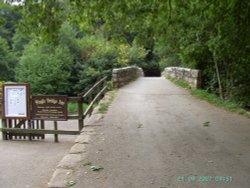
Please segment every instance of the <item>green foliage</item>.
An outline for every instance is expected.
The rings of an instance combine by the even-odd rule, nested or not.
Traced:
[[[129,64],[134,65],[138,65],[136,66],[142,67],[142,64],[145,64],[145,59],[147,55],[147,53],[146,49],[141,46],[140,46],[134,42],[133,42],[132,46],[129,48],[127,52],[128,56],[128,60]]]
[[[108,99],[104,101],[99,104],[99,109],[98,109],[100,113],[105,114],[108,110],[109,107],[112,103],[117,94],[116,91],[110,91],[108,96],[110,97]]]
[[[15,76],[15,72],[14,71],[17,61],[15,50],[13,50],[13,36],[14,36],[16,31],[15,31],[21,18],[21,12],[19,7],[13,6],[6,4],[1,1],[0,4],[0,80],[3,80],[14,81]]]
[[[58,94],[67,93],[70,87],[69,80],[73,62],[72,56],[67,48],[58,47],[54,49],[47,45],[41,45],[37,46],[31,43],[24,49],[24,54],[21,58],[16,70],[16,75],[17,81],[22,82],[26,82],[31,84],[31,89],[32,93],[37,94],[53,94],[57,93]]]
[[[118,58],[118,62],[119,64],[130,65],[136,65],[140,66],[145,63],[145,59],[147,54],[147,52],[145,49],[134,42],[133,43],[132,45],[126,44],[122,44],[118,45],[119,54]]]
[[[202,87],[216,94],[218,93],[218,81],[215,69],[215,62],[218,64],[219,74],[221,80],[223,93],[225,100],[227,99],[240,101],[242,105],[249,105],[250,98],[249,77],[250,65],[249,67],[250,55],[250,38],[249,13],[250,2],[246,0],[210,1],[193,0],[189,1],[172,1],[172,6],[171,19],[168,25],[165,33],[160,34],[156,41],[155,53],[162,59],[160,63],[161,67],[167,66],[178,65],[186,67],[202,69]],[[181,64],[169,63],[168,58],[174,56],[181,60]]]
[[[76,102],[68,102],[68,109],[69,113],[76,114],[78,111],[78,103]],[[87,103],[83,103],[82,105],[83,109],[87,109],[88,105]],[[96,106],[95,104],[94,107]]]
[[[82,38],[79,42],[80,48],[81,46],[83,64],[82,62],[81,66],[81,70],[78,85],[77,83],[75,89],[80,92],[88,90],[88,86],[95,82],[106,74],[109,78],[111,78],[112,69],[126,66],[134,64],[143,64],[146,54],[145,49],[134,44],[132,46],[124,44],[116,44],[111,41],[107,41],[101,36],[87,36]]]
[[[166,77],[167,79],[173,82],[177,85],[181,87],[186,89],[190,88],[189,84],[181,80],[175,79],[170,77]]]
[[[11,47],[12,45],[12,38],[15,32],[15,30],[21,17],[21,13],[20,8],[15,6],[11,6],[7,4],[0,1],[0,37],[4,38],[6,39],[9,46]]]
[[[177,67],[175,66],[180,66],[181,62],[181,61],[174,53],[173,55],[166,58],[161,58],[159,62],[159,64],[161,72],[167,67],[171,67],[172,66]]]
[[[12,39],[12,44],[13,42],[12,49],[12,50],[16,57],[19,58],[21,57],[24,49],[25,45],[29,43],[29,41],[33,38],[30,36],[28,36],[22,33],[21,31],[17,30]]]
[[[77,30],[73,25],[68,22],[64,22],[59,30],[58,39],[57,37],[58,45],[60,46],[67,47],[70,51],[70,52],[75,58],[75,59],[79,61],[80,57],[80,48],[78,43],[77,34]]]
[[[14,79],[14,75],[15,59],[14,55],[11,52],[7,43],[7,40],[0,37],[0,80],[9,81],[7,80],[12,80]]]
[[[75,89],[78,93],[81,92],[86,92],[89,87],[98,80],[105,75],[108,74],[111,76],[111,72],[112,68],[116,66],[117,62],[118,51],[112,43],[105,40],[101,37],[97,37],[91,36],[90,37],[86,36],[81,39],[80,38],[79,45],[81,49],[82,62],[79,66],[79,80],[75,87]]]

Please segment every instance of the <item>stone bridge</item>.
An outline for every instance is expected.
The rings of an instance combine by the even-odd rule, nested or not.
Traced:
[[[76,188],[163,188],[183,187],[188,188],[201,187],[212,188],[249,188],[250,182],[250,152],[249,148],[250,138],[250,122],[248,118],[229,112],[193,97],[184,89],[178,87],[163,77],[142,77],[142,70],[136,67],[117,69],[112,72],[115,86],[119,88],[116,92],[116,96],[105,115],[99,115],[96,121],[84,128],[82,133],[78,138],[71,154],[65,157],[51,180],[49,187],[66,187],[66,183],[71,181]],[[175,68],[169,73],[180,77],[185,80],[188,76],[190,80],[199,78],[199,72],[183,69],[179,70]],[[192,86],[197,86],[199,82],[191,82]],[[76,167],[71,167],[73,162]]]
[[[16,188],[25,187],[39,187],[60,188],[72,187],[77,188],[179,188],[249,188],[250,182],[250,120],[246,117],[229,112],[193,97],[188,91],[175,85],[164,77],[176,77],[188,82],[191,87],[198,87],[200,83],[200,71],[178,68],[168,68],[162,73],[163,77],[144,77],[141,69],[136,66],[113,70],[113,77],[114,85],[117,89],[107,94],[96,109],[77,138],[73,136],[61,138],[58,144],[51,142],[52,138],[48,137],[51,141],[35,142],[22,141],[18,142],[0,142],[1,161],[0,166],[0,187]],[[66,121],[63,126],[71,128],[77,124],[73,121]],[[107,113],[103,114],[97,109],[109,106]]]

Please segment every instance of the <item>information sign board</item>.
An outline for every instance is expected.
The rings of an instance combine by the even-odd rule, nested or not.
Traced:
[[[3,109],[3,118],[8,119],[29,119],[29,103],[30,95],[29,88],[29,84],[3,84],[2,88],[3,95],[2,99]]]
[[[33,96],[32,99],[32,118],[38,120],[42,120],[61,121],[66,121],[67,119],[68,114],[67,107],[67,96]]]

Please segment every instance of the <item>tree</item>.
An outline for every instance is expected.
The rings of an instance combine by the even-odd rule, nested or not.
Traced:
[[[14,73],[15,59],[12,53],[10,52],[9,47],[7,43],[7,40],[0,37],[0,80],[9,81],[11,80],[12,82],[14,79]]]
[[[1,2],[0,3],[0,35],[1,37],[6,39],[8,43],[9,46],[12,47],[12,38],[18,25],[18,22],[21,18],[20,8],[15,6],[11,6],[5,3]]]
[[[33,94],[64,94],[68,92],[70,88],[70,84],[69,80],[71,71],[72,71],[73,59],[68,48],[58,47],[54,49],[51,46],[43,44],[38,46],[32,42],[25,47],[24,53],[20,60],[20,61],[16,69],[16,77],[17,81],[22,82],[26,82],[31,84],[31,90]]]
[[[25,46],[26,45],[32,40],[32,36],[27,35],[18,30],[17,29],[12,39],[12,44],[13,42],[12,49],[13,52],[17,58],[21,57]]]

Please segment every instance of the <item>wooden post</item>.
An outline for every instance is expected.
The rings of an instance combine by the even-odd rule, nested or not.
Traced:
[[[2,131],[2,138],[3,140],[7,140],[7,133],[4,131]],[[2,119],[2,127],[3,129],[6,128],[6,120],[4,119]]]
[[[101,88],[104,88],[107,84],[107,79],[105,79],[103,83],[103,87]],[[105,90],[102,95],[101,98],[103,98],[105,96],[106,90]]]
[[[81,131],[82,130],[84,126],[84,122],[83,113],[84,112],[83,107],[83,100],[82,97],[79,101],[78,99],[78,117],[79,115],[78,123],[79,131]]]
[[[39,120],[36,120],[36,127],[35,125],[36,129],[39,129]],[[36,138],[39,139],[40,139],[40,135],[36,135]]]
[[[45,129],[45,124],[44,120],[41,120],[41,129]],[[41,136],[43,140],[44,138],[45,140],[45,134],[44,134]]]
[[[101,83],[97,85],[97,89],[95,90],[97,90],[96,95],[101,91],[102,87],[102,83],[103,85],[102,81]],[[100,96],[99,98],[98,96],[96,104],[97,102],[98,104],[100,100]],[[93,109],[92,110],[93,112]]]
[[[26,129],[26,122],[28,121],[24,122],[23,127],[23,129]],[[23,138],[26,139],[26,135],[24,133]]]
[[[14,119],[14,128],[16,128],[17,124],[17,119]],[[21,135],[17,136],[18,135],[15,135],[15,139],[17,139],[19,137],[20,140],[22,137]]]
[[[92,93],[90,93],[90,96],[89,94],[87,101],[88,99],[88,105],[91,103],[93,98],[92,97]]]
[[[54,134],[54,142],[58,142],[58,134]],[[54,121],[54,130],[58,130],[57,121]]]
[[[28,129],[32,129],[32,125],[30,124],[32,124],[32,120],[28,120]],[[30,141],[32,141],[32,135],[33,134],[29,133],[29,137],[28,135]]]
[[[93,93],[91,93],[88,99],[88,105],[90,105],[93,99],[93,95],[92,97]],[[91,106],[91,111],[90,109],[91,113],[93,110],[93,106]]]
[[[12,119],[8,119],[8,128],[12,128]],[[9,133],[9,139],[12,140],[12,133],[9,132],[8,135]]]

